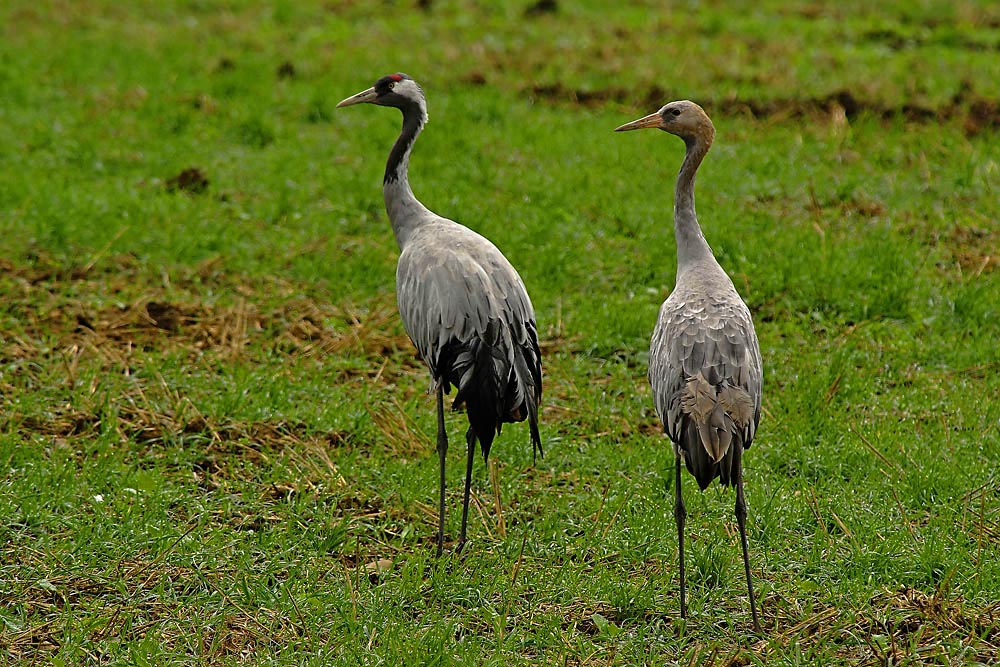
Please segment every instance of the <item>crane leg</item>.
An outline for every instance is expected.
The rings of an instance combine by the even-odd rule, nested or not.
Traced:
[[[463,503],[463,509],[461,531],[459,542],[457,546],[457,551],[461,552],[465,545],[471,486],[476,440],[476,435],[471,425],[466,435],[468,451]]]
[[[686,516],[686,509],[683,502],[681,487],[681,454],[676,452],[675,473],[675,500],[674,513],[678,531],[680,587],[680,601],[681,619],[686,618],[687,614],[686,599],[686,583],[684,549],[684,528]]]
[[[744,495],[742,465],[742,448],[741,443],[735,443],[736,450],[735,454],[736,458],[735,464],[736,474],[736,495],[735,514],[740,532],[743,558],[747,582],[748,592],[752,615],[754,632],[760,635],[761,629],[756,604],[756,600],[752,583],[749,559],[746,526],[747,509]]]
[[[439,522],[437,540],[437,556],[439,557],[443,554],[444,536],[445,506],[445,472],[446,454],[448,446],[444,417],[443,385],[439,380],[437,387],[437,418],[438,426],[437,447],[440,465],[439,510]]]

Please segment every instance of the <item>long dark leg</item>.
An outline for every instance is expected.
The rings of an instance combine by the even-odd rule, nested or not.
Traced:
[[[462,524],[460,538],[456,551],[461,552],[466,542],[466,534],[470,495],[476,440],[476,435],[471,425],[466,435],[468,451],[463,504]]]
[[[736,447],[734,467],[736,472],[736,496],[735,513],[741,537],[742,550],[754,628],[755,633],[760,634],[761,630],[756,604],[755,596],[751,578],[746,529],[746,522],[747,512],[744,494],[742,468],[742,448],[741,443],[734,442],[732,446]]]
[[[437,411],[438,429],[437,448],[439,456],[440,468],[439,507],[439,523],[437,541],[437,557],[441,556],[443,552],[445,512],[445,470],[446,454],[448,446],[444,417],[443,386],[439,380],[437,391]]]
[[[686,510],[682,499],[681,482],[681,454],[676,451],[675,500],[674,512],[678,531],[680,588],[680,600],[681,618],[686,618],[687,613],[686,600],[686,584],[684,550],[684,528],[686,516]]]

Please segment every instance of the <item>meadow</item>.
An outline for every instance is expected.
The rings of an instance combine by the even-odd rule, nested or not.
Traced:
[[[0,655],[8,664],[237,665],[990,665],[1000,659],[1000,5],[984,2],[657,2],[424,0],[391,2],[7,0],[0,7]],[[414,150],[409,180],[425,205],[492,238],[521,273],[537,312],[545,374],[541,433],[546,455],[533,463],[525,425],[507,425],[487,466],[477,459],[467,553],[435,560],[436,472],[434,396],[395,310],[394,279],[398,250],[382,207],[381,172],[400,125],[398,111],[366,106],[335,110],[336,103],[395,70],[413,75],[427,93],[430,121]],[[765,366],[763,419],[745,461],[751,558],[764,629],[752,634],[731,492],[686,480],[689,619],[679,618],[671,449],[655,414],[645,374],[649,334],[675,276],[671,196],[684,145],[664,132],[614,134],[615,127],[684,97],[701,103],[716,122],[716,143],[698,174],[697,209],[707,238],[753,312]],[[460,516],[464,415],[450,414],[448,547],[454,547]]]

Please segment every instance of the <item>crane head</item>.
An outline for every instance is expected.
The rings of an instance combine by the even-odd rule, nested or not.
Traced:
[[[424,121],[426,121],[426,103],[422,88],[409,76],[402,73],[396,73],[381,77],[372,87],[343,100],[336,105],[338,108],[363,103],[368,103],[399,108],[405,112],[413,108],[418,109]]]
[[[626,124],[620,126],[614,131],[625,131],[650,128],[660,129],[680,137],[686,141],[700,140],[711,145],[715,133],[714,126],[703,108],[696,103],[686,100],[681,100],[668,103],[656,112]]]

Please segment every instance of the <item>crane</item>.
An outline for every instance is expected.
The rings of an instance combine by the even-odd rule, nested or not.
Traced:
[[[703,234],[695,213],[694,186],[696,171],[712,145],[716,131],[706,112],[696,103],[685,100],[668,103],[658,111],[616,128],[618,132],[656,127],[682,138],[687,150],[675,186],[674,221],[677,250],[677,275],[674,289],[662,305],[651,340],[648,374],[657,412],[675,449],[675,517],[678,533],[681,617],[686,618],[686,586],[684,562],[684,528],[686,513],[681,490],[681,459],[703,492],[717,476],[723,486],[736,486],[735,514],[739,528],[754,630],[761,633],[749,563],[742,463],[743,450],[751,446],[760,418],[763,368],[757,338],[748,307],[740,297],[731,280],[715,258]]]
[[[402,113],[402,130],[389,154],[383,181],[384,204],[400,251],[396,276],[397,302],[404,327],[431,375],[431,389],[437,395],[437,450],[440,466],[437,555],[441,556],[444,545],[445,493],[445,465],[448,442],[444,418],[444,394],[456,387],[452,410],[466,409],[470,428],[466,431],[467,457],[461,532],[456,550],[460,553],[465,546],[472,474],[477,440],[485,461],[502,424],[528,420],[533,456],[542,453],[537,414],[542,390],[542,373],[534,312],[526,289],[517,271],[492,242],[465,226],[429,211],[414,195],[408,182],[408,164],[413,144],[428,120],[425,96],[417,82],[405,74],[397,73],[381,77],[374,86],[341,101],[336,107],[367,103],[398,108]]]

